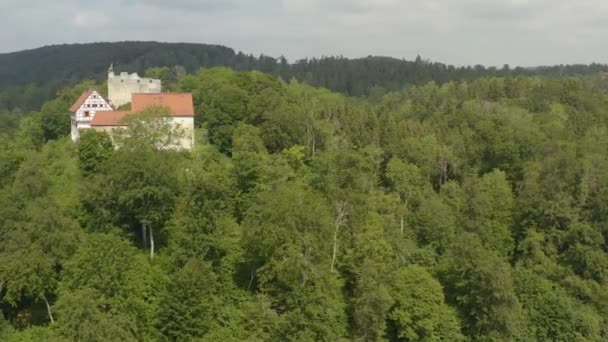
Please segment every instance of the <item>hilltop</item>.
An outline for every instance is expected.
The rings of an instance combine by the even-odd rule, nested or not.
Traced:
[[[0,120],[0,341],[314,341],[608,341],[608,323],[608,148],[608,81],[599,78],[487,77],[465,82],[412,86],[378,97],[354,98],[295,81],[285,82],[261,72],[237,72],[228,68],[211,68],[164,83],[167,90],[191,93],[196,143],[192,152],[170,149],[173,133],[155,110],[136,113],[145,106],[131,96],[132,120],[115,132],[93,129],[84,130],[76,145],[71,140],[69,109],[88,86],[95,86],[101,95],[103,85],[85,82],[67,89],[2,134],[4,119]],[[95,96],[81,104],[102,103]]]
[[[501,68],[487,67],[480,65],[460,67],[437,62],[431,62],[418,57],[414,60],[375,56],[353,59],[338,56],[307,59],[291,62],[283,57],[254,56],[220,45],[131,41],[79,44],[54,45],[29,50],[0,54],[0,109],[11,109],[38,110],[41,104],[55,96],[58,90],[87,79],[103,82],[109,63],[114,63],[116,70],[143,73],[150,67],[179,67],[184,72],[193,73],[202,68],[225,66],[238,71],[258,70],[288,80],[294,78],[314,86],[318,86],[353,96],[364,96],[388,90],[397,90],[409,85],[419,85],[433,81],[440,84],[450,81],[468,81],[487,76],[528,75],[563,76],[576,76],[595,75],[608,67],[600,64],[525,68],[505,66]]]

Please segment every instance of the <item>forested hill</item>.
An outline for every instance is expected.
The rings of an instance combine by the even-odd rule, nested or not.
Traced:
[[[349,59],[341,57],[325,57],[301,60],[291,63],[284,58],[248,55],[223,46],[199,44],[146,42],[115,42],[48,46],[36,49],[5,54],[0,54],[0,109],[38,110],[41,104],[55,96],[58,89],[73,85],[84,79],[103,81],[108,67],[112,61],[118,71],[136,71],[140,73],[151,67],[169,67],[182,66],[175,69],[177,73],[194,72],[203,67],[227,66],[239,71],[259,70],[286,79],[295,78],[314,86],[319,86],[354,96],[382,93],[386,90],[397,90],[408,85],[419,85],[434,81],[441,84],[450,81],[471,80],[485,76],[529,75],[572,76],[594,75],[603,70],[608,70],[608,66],[599,64],[526,68],[487,68],[480,65],[461,67],[426,61],[419,57],[411,61],[386,57],[368,57],[357,59]]]
[[[125,70],[142,72],[147,68],[157,66],[168,66],[181,65],[190,71],[203,67],[217,66],[221,65],[230,66],[239,66],[239,59],[245,61],[248,57],[237,55],[234,50],[223,46],[199,44],[140,42],[117,42],[115,43],[100,43],[45,46],[41,48],[5,54],[0,54],[0,85],[4,86],[13,85],[21,85],[32,83],[39,85],[69,81],[79,81],[83,79],[90,79],[101,80],[106,77],[109,65],[113,62],[119,70]]]
[[[76,145],[71,141],[68,108],[88,86],[102,86],[89,81],[62,90],[58,96],[13,126],[0,117],[0,342],[211,341],[364,342],[489,341],[608,341],[608,81],[597,78],[484,77],[472,81],[412,86],[374,98],[354,98],[294,81],[285,82],[261,72],[238,72],[221,66],[165,82],[169,90],[192,93],[195,107],[196,147],[189,153],[167,149],[177,134],[151,110],[132,116],[131,125],[113,135],[87,130]]]

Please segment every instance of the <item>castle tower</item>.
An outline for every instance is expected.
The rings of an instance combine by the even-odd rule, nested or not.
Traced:
[[[131,102],[132,94],[139,93],[160,93],[162,89],[161,80],[148,78],[140,78],[137,73],[128,74],[127,72],[122,72],[118,75],[114,74],[113,64],[111,64],[108,70],[108,98],[114,107],[117,108]]]

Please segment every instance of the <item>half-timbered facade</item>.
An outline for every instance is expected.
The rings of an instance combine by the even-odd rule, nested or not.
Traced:
[[[70,109],[71,115],[71,136],[73,141],[78,141],[80,134],[80,130],[91,128],[91,122],[97,112],[108,111],[113,111],[114,109],[110,103],[97,91],[95,89],[89,88],[83,93]]]

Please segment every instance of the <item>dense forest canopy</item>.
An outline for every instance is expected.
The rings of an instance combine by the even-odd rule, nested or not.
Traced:
[[[287,81],[293,78],[313,86],[323,87],[353,96],[373,96],[389,91],[399,90],[408,85],[422,85],[432,81],[441,84],[451,81],[469,81],[480,77],[499,76],[536,75],[555,77],[596,75],[602,71],[608,71],[608,66],[600,64],[580,65],[541,66],[533,68],[510,67],[506,65],[498,68],[479,65],[462,67],[424,60],[420,57],[411,56],[412,60],[373,56],[354,59],[339,57],[327,57],[288,61],[283,57],[258,56],[248,55],[223,46],[183,43],[134,42],[115,42],[48,46],[36,49],[4,54],[0,54],[0,110],[39,110],[43,103],[55,97],[57,91],[69,86],[73,86],[85,78],[101,82],[106,79],[108,66],[113,63],[117,71],[123,71],[144,73],[146,69],[154,67],[172,67],[174,74],[194,73],[200,68],[226,66],[238,71],[261,71],[281,78]]]
[[[173,78],[171,68],[151,68],[145,73],[165,78],[167,89],[193,93],[196,108],[197,146],[191,153],[167,151],[136,137],[146,135],[147,125],[134,125],[117,151],[108,135],[88,131],[76,145],[69,138],[68,107],[93,80],[63,89],[39,111],[18,121],[11,116],[1,117],[0,150],[0,341],[600,341],[608,339],[608,102],[608,81],[595,77],[542,78],[535,76],[482,77],[460,82],[429,82],[363,98],[350,97],[298,81],[259,72],[239,72],[220,66]]]

